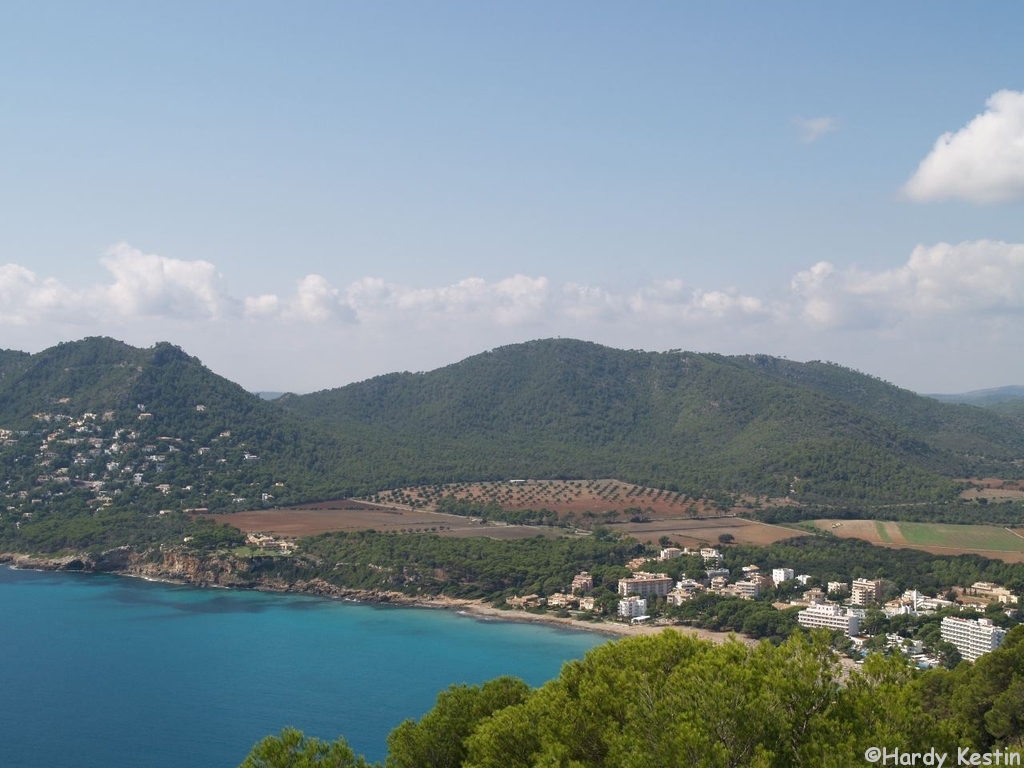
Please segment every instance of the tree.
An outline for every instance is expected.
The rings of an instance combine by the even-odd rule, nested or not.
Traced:
[[[460,768],[466,756],[464,741],[473,734],[479,724],[499,710],[523,702],[531,690],[522,680],[507,675],[487,682],[482,686],[453,685],[438,695],[435,706],[418,721],[406,720],[389,734],[387,768]]]
[[[729,533],[724,533],[719,535],[718,539],[719,543],[724,544],[728,544],[732,543],[735,539],[734,535]]]
[[[286,726],[279,736],[268,736],[255,745],[239,768],[371,768],[361,756],[357,758],[342,737],[332,743],[305,736],[300,730]]]

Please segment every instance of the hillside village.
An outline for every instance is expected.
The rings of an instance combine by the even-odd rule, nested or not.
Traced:
[[[0,428],[0,461],[5,468],[3,495],[5,513],[32,517],[45,501],[77,501],[94,509],[131,504],[150,507],[154,510],[206,512],[213,508],[249,507],[273,504],[277,495],[287,494],[285,484],[262,476],[253,469],[261,459],[227,428],[220,429],[216,418],[201,402],[193,405],[196,417],[209,419],[213,433],[206,442],[160,433],[155,424],[155,413],[140,403],[127,415],[113,411],[73,415],[59,410],[34,413],[34,429]]]

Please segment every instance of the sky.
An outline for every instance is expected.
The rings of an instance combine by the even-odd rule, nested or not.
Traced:
[[[105,334],[142,347],[168,340],[250,390],[311,392],[394,371],[427,371],[498,346],[547,337],[579,338],[621,348],[751,354],[836,362],[919,392],[949,393],[1024,382],[1024,27],[1024,3],[799,3],[427,2],[62,2],[10,0],[0,27],[0,348],[36,352],[63,341]]]

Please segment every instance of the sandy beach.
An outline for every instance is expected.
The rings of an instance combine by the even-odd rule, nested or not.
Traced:
[[[500,609],[480,600],[466,600],[442,597],[435,597],[416,601],[410,605],[451,610],[479,620],[535,623],[561,627],[567,629],[600,633],[615,638],[657,634],[667,629],[716,643],[722,643],[734,640],[753,647],[760,641],[730,632],[718,632],[661,622],[634,625],[610,621],[588,621],[511,609]]]

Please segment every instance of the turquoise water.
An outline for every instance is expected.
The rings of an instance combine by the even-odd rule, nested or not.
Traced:
[[[405,718],[418,717],[431,707],[438,692],[453,683],[479,683],[502,674],[513,674],[536,686],[557,675],[563,661],[579,657],[605,639],[596,635],[514,623],[477,621],[446,611],[384,608],[306,597],[181,587],[116,577],[17,571],[0,566],[0,762],[8,768],[64,766],[79,768],[164,768],[237,766],[257,740],[289,724],[325,740],[344,735],[354,750],[374,760],[384,758],[387,733]]]

